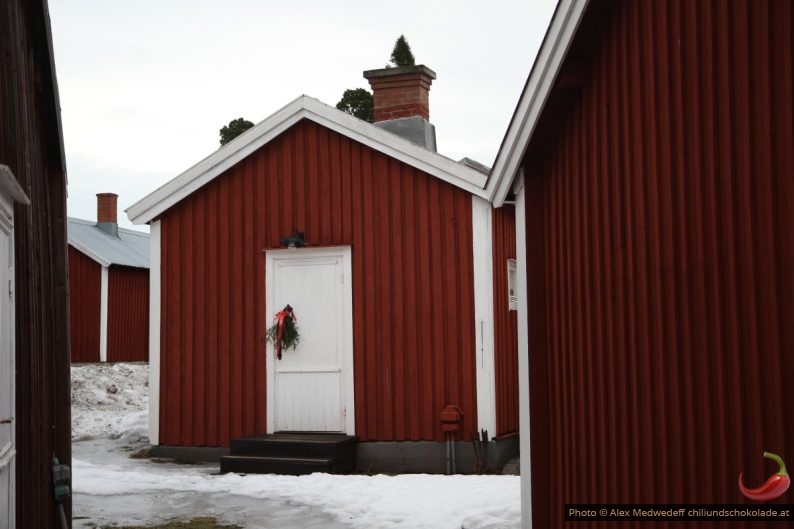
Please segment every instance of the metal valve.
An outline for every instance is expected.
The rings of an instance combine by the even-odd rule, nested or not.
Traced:
[[[60,464],[59,460],[55,457],[53,457],[53,475],[54,495],[56,502],[60,503],[71,495],[70,487],[71,479],[71,471],[69,466]]]

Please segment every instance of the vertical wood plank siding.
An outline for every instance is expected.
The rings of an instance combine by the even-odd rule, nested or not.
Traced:
[[[0,163],[8,166],[31,201],[29,206],[16,205],[14,213],[15,220],[16,390],[16,526],[27,529],[43,529],[59,526],[52,485],[52,456],[56,456],[65,464],[71,464],[71,443],[67,253],[66,232],[66,180],[60,136],[59,105],[49,42],[49,28],[46,2],[9,0],[0,3]],[[71,499],[65,500],[67,518],[71,516]]]
[[[493,434],[500,436],[518,432],[518,403],[517,312],[509,310],[507,261],[516,257],[515,207],[509,205],[492,210],[493,281],[494,293],[494,336],[496,411],[496,423],[497,431]]]
[[[264,313],[264,249],[279,247],[280,239],[295,229],[305,232],[309,245],[352,245],[356,432],[361,440],[443,440],[438,414],[448,404],[458,404],[464,411],[464,433],[476,428],[471,195],[309,121],[302,121],[224,174],[166,212],[162,218],[162,366],[161,443],[167,445],[226,446],[231,437],[266,431],[264,332],[273,315]]]
[[[149,301],[149,270],[145,269],[121,266],[110,266],[108,276],[108,334],[107,353],[109,362],[126,361],[148,361]]]
[[[759,484],[776,469],[761,458],[764,450],[794,458],[794,404],[789,387],[794,377],[794,213],[793,6],[789,1],[664,1],[593,2],[589,8],[601,18],[598,30],[576,49],[590,48],[590,80],[568,107],[551,148],[532,152],[525,160],[527,204],[533,507],[537,527],[563,527],[564,503],[736,503],[744,501],[736,485],[740,471],[748,484]],[[723,527],[744,527],[733,521]],[[601,526],[579,522],[576,527]]]
[[[68,250],[69,259],[70,311],[71,316],[70,328],[71,362],[100,362],[100,305],[101,283],[101,265],[78,250],[69,245]]]

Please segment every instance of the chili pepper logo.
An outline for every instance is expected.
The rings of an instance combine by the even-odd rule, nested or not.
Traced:
[[[764,452],[764,457],[772,459],[778,463],[780,468],[778,472],[769,477],[763,485],[755,489],[747,489],[742,482],[742,475],[740,472],[739,481],[739,488],[743,495],[752,500],[761,501],[768,501],[779,497],[787,490],[790,484],[790,479],[786,471],[785,465],[782,459],[778,456],[768,452]]]

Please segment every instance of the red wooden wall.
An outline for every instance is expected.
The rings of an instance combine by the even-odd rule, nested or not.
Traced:
[[[99,362],[100,322],[101,265],[73,247],[69,245],[68,252],[69,259],[70,311],[70,334],[71,356],[72,362]]]
[[[352,245],[356,433],[361,440],[443,440],[438,415],[447,404],[458,404],[464,412],[464,432],[476,429],[471,198],[470,194],[309,121],[302,121],[224,174],[165,213],[162,218],[162,279],[160,443],[165,445],[206,446],[227,445],[230,437],[266,431],[264,330],[272,315],[264,314],[264,248],[278,247],[280,238],[298,228],[312,245]]]
[[[52,488],[52,459],[55,455],[63,464],[71,465],[71,430],[68,263],[66,225],[66,177],[58,100],[47,3],[18,0],[0,1],[0,163],[7,165],[30,200],[31,205],[15,205],[15,378],[16,412],[14,419],[16,460],[16,528],[47,529],[59,526],[59,515]],[[71,520],[71,497],[63,499],[66,517]]]
[[[778,468],[761,457],[765,449],[794,461],[794,402],[788,389],[794,377],[794,240],[794,145],[792,4],[788,1],[689,2],[683,1],[591,2],[587,16],[598,29],[572,47],[573,59],[587,63],[590,77],[578,93],[567,100],[569,111],[552,115],[559,132],[539,147],[531,145],[525,160],[527,205],[533,518],[538,527],[563,527],[564,503],[737,503],[743,501],[736,484],[739,473],[755,487]],[[779,501],[793,501],[791,491]],[[623,527],[648,527],[624,522]]]
[[[513,206],[508,205],[492,210],[492,227],[494,308],[494,340],[496,407],[496,435],[500,436],[518,432],[518,395],[517,312],[509,310],[507,261],[516,257],[515,211]]]
[[[108,274],[108,321],[107,358],[108,362],[125,361],[148,361],[149,301],[149,270],[145,269],[121,266],[110,266]]]

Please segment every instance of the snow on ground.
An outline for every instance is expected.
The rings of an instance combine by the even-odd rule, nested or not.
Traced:
[[[72,441],[109,437],[109,438],[122,438],[126,441],[148,441],[148,363],[97,363],[73,365],[71,369],[72,431]]]
[[[258,500],[274,500],[283,504],[285,509],[292,503],[314,508],[353,528],[387,529],[394,528],[460,528],[467,519],[467,527],[494,527],[508,526],[519,518],[518,478],[513,476],[439,476],[433,475],[365,476],[361,475],[339,476],[324,474],[301,476],[211,474],[206,467],[165,468],[155,463],[139,462],[135,464],[96,464],[78,459],[74,461],[74,492],[95,496],[133,496],[138,494],[186,492],[210,495],[222,494],[243,496]]]
[[[362,475],[343,476],[323,474],[300,476],[217,474],[218,465],[180,465],[128,458],[121,447],[131,445],[137,448],[146,437],[147,387],[148,366],[141,364],[92,364],[72,367],[73,435],[74,445],[73,464],[74,514],[77,519],[91,523],[158,523],[172,516],[189,518],[208,515],[249,528],[288,527],[322,527],[384,529],[460,528],[473,529],[517,528],[520,524],[520,486],[518,476]]]

